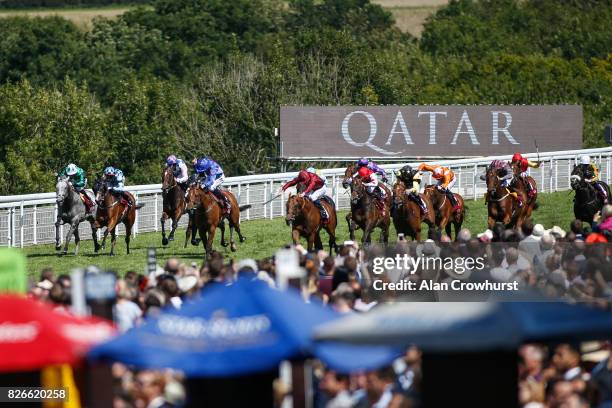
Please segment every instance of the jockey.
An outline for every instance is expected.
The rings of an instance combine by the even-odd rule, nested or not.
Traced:
[[[366,158],[362,158],[360,159],[359,159],[356,165],[357,165],[357,171],[353,176],[353,177],[358,174],[357,173],[362,167],[366,167],[381,176],[383,182],[388,182],[385,170],[372,161],[370,161]]]
[[[436,188],[440,191],[444,193],[451,202],[454,212],[460,211],[460,206],[451,190],[456,182],[456,177],[452,170],[449,169],[440,165],[430,165],[423,163],[418,166],[418,171],[428,171],[432,173],[433,178],[438,181]]]
[[[122,171],[111,166],[104,168],[103,178],[108,184],[108,189],[115,195],[117,195],[124,199],[128,204],[128,206],[131,206],[135,203],[133,203],[131,195],[124,190],[125,186],[124,187],[125,178]]]
[[[222,184],[225,178],[224,171],[218,163],[210,158],[206,157],[202,157],[197,160],[195,164],[195,171],[202,187],[212,192],[219,202],[223,204],[223,215],[229,214],[231,210],[231,204],[229,200],[219,188]]]
[[[166,161],[166,167],[172,169],[176,183],[180,185],[186,191],[186,185],[189,176],[187,166],[183,160],[179,159],[174,155],[169,155]]]
[[[316,170],[312,167],[310,167],[305,170],[301,170],[296,177],[286,183],[281,187],[281,191],[285,191],[290,187],[296,185],[303,188],[303,190],[300,194],[301,197],[308,197],[318,208],[320,212],[322,224],[324,225],[328,223],[329,217],[320,199],[326,194],[327,190],[324,179],[316,173]]]
[[[92,208],[94,204],[84,190],[86,189],[87,179],[84,170],[72,163],[69,163],[59,174],[58,172],[58,177],[68,177],[68,178],[74,189],[81,197],[85,205],[88,212]]]
[[[497,171],[501,186],[505,188],[515,197],[518,202],[519,207],[523,206],[522,196],[518,194],[512,185],[512,181],[514,177],[513,171],[510,162],[501,160],[494,160],[488,167],[494,169]],[[488,203],[489,194],[488,196],[488,192],[485,196],[485,204]],[[486,180],[486,173],[479,178],[484,181]]]
[[[398,180],[402,181],[406,187],[406,193],[408,197],[417,203],[420,207],[425,216],[428,212],[427,206],[422,198],[419,194],[421,178],[421,174],[417,171],[413,169],[410,165],[405,165],[397,172],[397,176]]]
[[[511,160],[511,164],[518,164],[520,173],[519,175],[527,189],[527,194],[529,198],[533,197],[535,193],[533,190],[533,188],[526,178],[528,168],[539,168],[541,164],[540,162],[533,162],[524,157],[518,152],[513,155]]]
[[[601,183],[599,179],[599,172],[597,166],[591,162],[591,158],[587,154],[580,157],[580,166],[585,181],[593,185],[601,196],[604,201],[608,200],[606,189]]]
[[[362,179],[364,186],[366,186],[368,193],[375,197],[378,203],[383,216],[385,215],[385,208],[384,201],[386,197],[386,192],[381,187],[378,180],[377,173],[373,170],[366,166],[362,166],[359,170],[357,174]]]

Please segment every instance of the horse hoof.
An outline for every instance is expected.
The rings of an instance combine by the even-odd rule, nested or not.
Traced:
[[[60,255],[62,256],[66,256],[67,254],[67,250],[62,250],[64,251],[61,251]]]
[[[246,237],[240,237],[240,239],[239,239],[241,243],[246,241]]]
[[[57,245],[56,244],[55,249],[58,251],[62,248],[61,245]]]
[[[228,243],[224,241],[222,243],[221,241],[221,246],[226,247],[228,246]]]
[[[196,240],[192,239],[191,242],[192,245],[194,246],[198,246],[199,242]]]
[[[174,241],[174,237],[175,236],[171,235],[168,237],[168,241]]]
[[[163,239],[162,237],[162,245],[168,245],[169,239],[164,237]]]
[[[230,248],[232,252],[236,252],[237,250],[236,244],[235,243],[231,243]]]

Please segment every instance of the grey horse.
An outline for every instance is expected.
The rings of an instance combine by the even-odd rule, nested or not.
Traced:
[[[78,227],[80,223],[87,220],[91,223],[92,235],[96,249],[98,247],[97,236],[97,230],[94,226],[95,215],[97,206],[91,192],[87,190],[84,190],[92,199],[94,206],[88,215],[85,205],[79,194],[71,185],[67,177],[59,177],[56,186],[57,219],[55,224],[56,234],[56,250],[61,250],[60,235],[60,225],[69,223],[70,227],[66,237],[62,254],[66,255],[68,251],[68,246],[72,235],[74,235],[76,244],[75,255],[78,255],[80,243],[79,231]]]

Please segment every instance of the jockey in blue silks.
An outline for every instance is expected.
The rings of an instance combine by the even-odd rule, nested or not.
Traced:
[[[209,157],[202,157],[197,160],[195,164],[195,171],[201,186],[205,189],[211,191],[218,200],[223,203],[224,215],[229,213],[231,209],[231,203],[219,188],[222,184],[225,178],[224,172],[220,165]]]
[[[114,195],[122,197],[131,206],[134,204],[132,200],[132,196],[125,191],[125,178],[122,171],[111,166],[104,168],[103,179],[107,182],[108,188]]]

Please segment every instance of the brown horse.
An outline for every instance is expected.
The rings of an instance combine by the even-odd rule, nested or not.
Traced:
[[[487,188],[488,228],[491,230],[496,222],[502,222],[508,228],[520,228],[525,220],[531,215],[535,202],[535,195],[533,199],[528,199],[524,186],[516,188],[514,194],[506,187],[502,185],[499,169],[492,164],[487,169],[485,177]],[[519,197],[523,204],[519,205]]]
[[[362,239],[362,244],[369,244],[371,241],[371,233],[376,227],[381,229],[381,241],[386,244],[388,241],[390,221],[390,210],[392,197],[388,196],[384,202],[385,210],[384,216],[375,203],[376,198],[372,197],[368,192],[360,178],[354,178],[351,183],[351,212],[347,215],[347,219],[351,240],[355,240],[355,231],[357,226],[364,231]]]
[[[328,200],[321,197],[321,202],[330,217],[326,225],[322,224],[319,208],[309,199],[300,196],[290,194],[286,203],[286,223],[292,228],[292,239],[294,244],[298,244],[300,237],[305,237],[308,243],[307,246],[308,252],[317,249],[323,249],[320,234],[321,229],[326,230],[329,236],[329,240],[330,254],[333,250],[337,251],[335,232],[337,221],[335,206]]]
[[[418,241],[421,239],[421,223],[427,224],[430,230],[435,227],[435,212],[430,198],[422,194],[419,195],[425,203],[428,213],[424,216],[420,207],[416,202],[409,198],[406,192],[406,187],[403,182],[398,180],[395,184],[393,190],[393,206],[392,217],[394,226],[397,232],[409,236]]]
[[[237,249],[233,236],[234,228],[239,236],[240,242],[244,242],[246,238],[242,234],[240,228],[240,212],[251,207],[251,205],[239,206],[234,194],[229,191],[223,191],[231,204],[231,210],[229,214],[224,217],[223,210],[224,203],[219,202],[212,192],[202,189],[198,184],[193,184],[187,189],[186,204],[186,210],[190,215],[190,220],[192,231],[191,241],[193,245],[197,245],[196,234],[196,229],[199,234],[199,236],[204,245],[205,251],[207,257],[211,254],[214,237],[217,228],[221,228],[221,245],[225,247],[229,246],[225,240],[225,228],[224,219],[228,218],[230,230],[230,248],[234,253]]]
[[[99,228],[106,226],[101,246],[95,248],[96,253],[100,248],[104,249],[108,233],[111,232],[111,250],[109,255],[113,256],[116,242],[116,226],[122,222],[125,227],[125,238],[127,254],[130,253],[129,246],[132,229],[136,219],[136,211],[144,206],[144,204],[137,204],[130,206],[121,198],[116,196],[110,191],[107,183],[99,180],[96,184],[96,201],[98,205],[94,227]],[[131,193],[128,193],[134,203],[136,202]]]
[[[356,174],[358,169],[356,164],[351,164],[346,168],[342,184],[345,189],[351,188],[354,178],[353,176]],[[389,188],[383,183],[379,183],[379,186],[385,191],[386,197],[385,201],[389,208],[393,207],[392,206],[393,197]],[[360,228],[359,224],[352,222],[352,215],[351,211],[345,216],[346,220],[349,225],[349,231],[352,223],[353,231]]]
[[[433,205],[435,213],[435,224],[440,230],[444,230],[450,239],[452,236],[452,226],[454,226],[455,234],[455,239],[456,239],[464,220],[465,212],[464,201],[461,195],[453,193],[455,198],[460,206],[459,212],[454,213],[452,204],[445,194],[438,190],[435,185],[427,185],[424,191],[424,195],[430,199]]]
[[[160,220],[162,233],[162,245],[167,245],[169,242],[174,240],[174,235],[180,219],[185,212],[185,190],[176,182],[173,171],[170,167],[166,167],[162,173],[162,192],[163,208],[162,215]],[[172,224],[170,234],[166,238],[165,225],[165,220],[172,219]],[[186,248],[191,230],[188,225],[186,233],[185,246]]]

